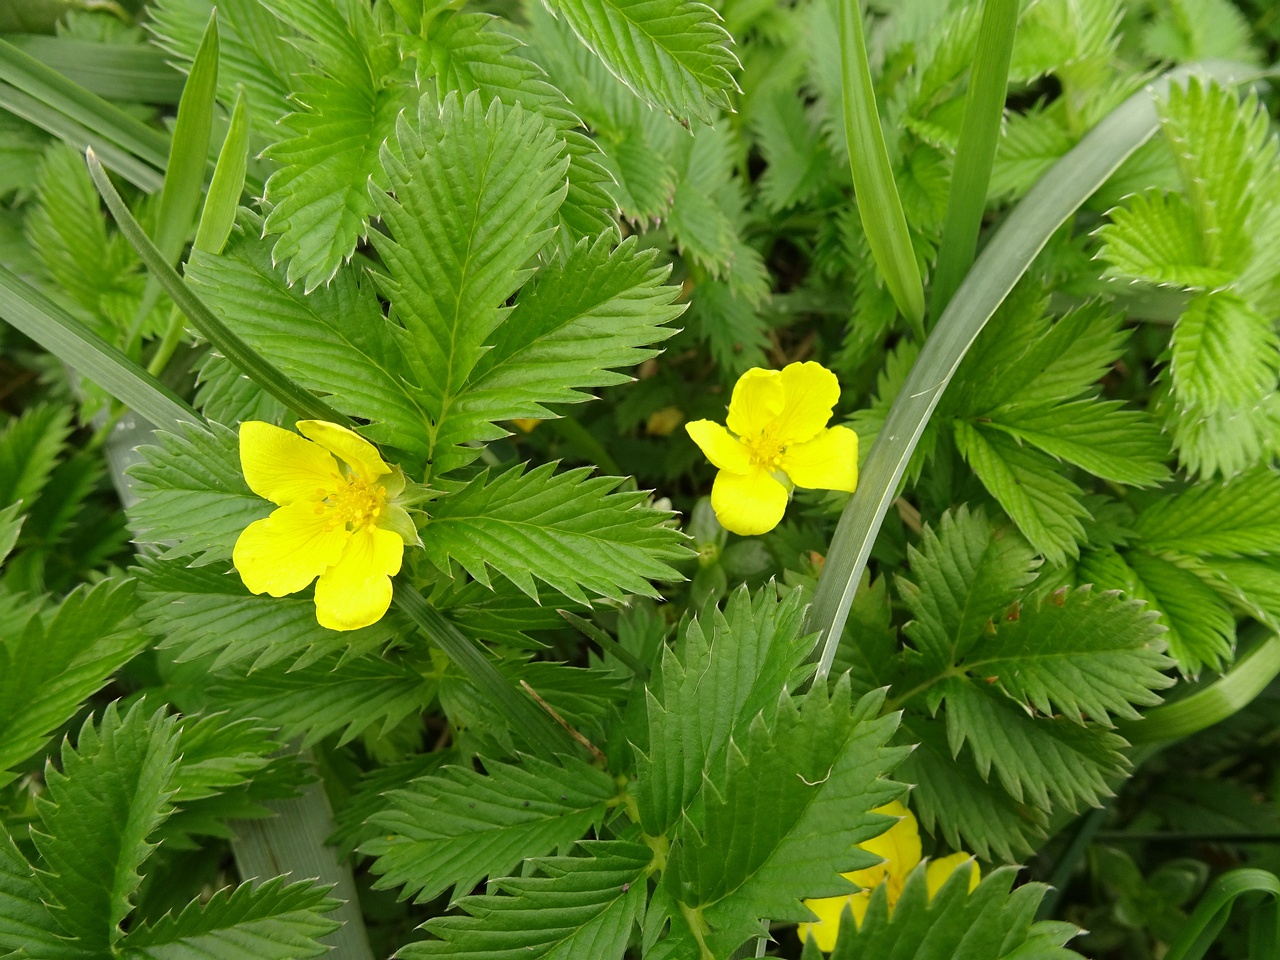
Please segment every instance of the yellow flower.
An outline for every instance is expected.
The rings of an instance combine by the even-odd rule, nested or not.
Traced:
[[[842,875],[863,888],[852,895],[806,900],[804,904],[819,917],[818,921],[799,924],[798,933],[802,941],[811,936],[821,950],[828,952],[835,948],[841,916],[846,907],[850,909],[856,925],[860,926],[868,908],[873,889],[884,883],[890,912],[900,897],[908,877],[921,861],[921,842],[916,818],[902,803],[895,801],[874,811],[900,818],[888,831],[858,846],[883,858],[883,863]],[[931,899],[956,869],[974,858],[962,852],[933,860],[926,866],[926,885],[928,895]],[[978,885],[980,874],[975,862],[969,880],[970,892]]]
[[[352,630],[372,624],[384,616],[392,598],[391,576],[399,572],[405,543],[418,543],[416,528],[407,512],[393,502],[406,486],[402,472],[384,462],[373,445],[349,429],[323,420],[298,421],[297,428],[306,438],[265,422],[247,421],[240,426],[240,457],[245,480],[254,492],[279,506],[269,517],[250,524],[238,538],[233,554],[233,562],[250,592],[279,597],[302,590],[317,578],[315,599],[318,623],[332,630]]]
[[[707,419],[686,424],[689,435],[719,470],[712,491],[711,504],[722,527],[741,535],[760,535],[774,528],[782,518],[792,487],[852,491],[857,481],[857,434],[846,426],[826,427],[841,390],[834,374],[816,362],[792,363],[780,371],[754,368],[746,372],[734,387],[725,427]]]

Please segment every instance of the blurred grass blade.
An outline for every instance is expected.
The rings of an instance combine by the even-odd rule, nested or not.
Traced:
[[[644,682],[649,680],[650,670],[636,657],[606,632],[589,621],[567,610],[562,609],[557,611],[562,618],[587,638],[592,640],[605,652],[614,656]]]
[[[37,126],[63,141],[77,151],[90,147],[101,153],[104,161],[115,171],[135,186],[147,193],[155,193],[163,184],[163,175],[159,171],[77,121],[55,110],[39,100],[4,82],[0,82],[0,107]]]
[[[514,687],[467,637],[437,611],[413,587],[397,584],[394,595],[396,606],[405,612],[422,630],[468,677],[488,700],[509,720],[513,733],[527,742],[539,756],[549,759],[558,754],[571,754],[579,749],[567,732],[553,721],[547,713]]]
[[[984,0],[982,19],[975,59],[971,71],[938,260],[931,285],[930,315],[936,318],[947,305],[973,261],[1000,132],[1007,92],[1007,79],[1019,12],[1019,0]]]
[[[874,258],[899,309],[919,332],[923,333],[924,301],[922,281],[890,163],[873,87],[865,44],[859,0],[839,0],[843,111],[857,206]]]
[[[1224,83],[1239,83],[1262,75],[1255,67],[1221,61],[1208,61],[1175,70],[1118,106],[1040,179],[995,233],[939,319],[891,407],[865,462],[858,486],[842,513],[807,618],[806,629],[821,633],[816,679],[825,678],[829,673],[856,588],[878,532],[926,424],[958,366],[982,328],[1057,229],[1159,128],[1155,100],[1173,79],[1202,72]]]
[[[1280,673],[1280,636],[1272,635],[1244,655],[1223,675],[1182,698],[1147,711],[1141,720],[1122,724],[1120,733],[1133,744],[1155,743],[1180,739],[1201,731],[1230,717],[1253,701]]]
[[[187,78],[177,112],[160,200],[154,243],[170,266],[176,265],[193,223],[201,195],[207,162],[217,87],[219,42],[216,7],[210,16]],[[148,276],[144,292],[125,342],[125,352],[133,355],[143,324],[155,305],[161,290],[157,276],[153,273]],[[176,321],[171,318],[168,327],[171,331]]]
[[[216,167],[202,211],[192,249],[216,255],[221,252],[231,232],[244,188],[247,168],[249,139],[249,119],[246,101],[242,89],[237,95],[228,131],[219,155]]]
[[[1255,904],[1248,956],[1253,960],[1278,960],[1280,940],[1280,879],[1268,871],[1248,867],[1229,871],[1216,879],[1208,889],[1164,956],[1164,960],[1202,960],[1224,927],[1237,901],[1242,897],[1258,895],[1264,898],[1264,902]]]
[[[194,409],[58,305],[3,266],[0,266],[0,316],[51,353],[98,385],[159,428],[176,432],[179,422],[200,423],[204,420]]]
[[[61,138],[64,134],[54,127],[58,116],[74,122],[90,132],[94,138],[84,142],[71,142],[74,149],[83,150],[86,146],[111,145],[159,171],[165,170],[168,152],[168,138],[107,101],[83,88],[4,40],[0,38],[0,82],[5,82],[43,107],[33,115],[23,117]]]
[[[189,288],[142,229],[112,184],[102,165],[90,149],[85,156],[91,176],[121,230],[144,262],[189,321],[222,355],[302,419],[318,419],[349,426],[353,422],[313,394],[293,382],[234,333]]]
[[[12,34],[5,37],[14,46],[70,80],[98,96],[113,100],[163,105],[177,104],[183,89],[183,75],[170,65],[166,54],[156,47],[148,45],[127,46],[61,37],[26,34]]]

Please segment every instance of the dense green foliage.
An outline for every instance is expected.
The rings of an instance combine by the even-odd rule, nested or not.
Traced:
[[[1275,745],[1280,665],[1280,157],[1265,69],[1280,47],[1280,17],[1260,0],[708,0],[494,0],[125,0],[109,3],[0,0],[0,463],[0,956],[38,960],[343,957],[724,960],[739,955],[820,958],[795,935],[809,899],[845,895],[889,820],[875,809],[902,799],[919,818],[927,858],[965,850],[977,859],[930,895],[923,864],[844,926],[832,957],[1115,958],[1185,957],[1211,914],[1280,869]],[[357,429],[410,481],[403,498],[415,525],[387,615],[349,633],[320,627],[310,589],[282,597],[250,593],[232,562],[237,538],[273,510],[245,481],[236,430],[249,419],[290,427],[319,409]],[[858,431],[860,460],[875,467],[914,368],[947,387],[913,422],[904,477],[852,495],[888,506],[866,569],[830,548],[848,494],[797,490],[781,525],[757,538],[721,529],[707,498],[714,474],[681,425],[703,417],[720,422],[741,374],[809,359],[835,371],[842,389],[834,420]],[[1110,148],[1115,158],[1006,291],[980,256],[1015,210],[1036,218],[1045,176]],[[1090,136],[1121,108],[1150,119],[1129,149]],[[814,620],[818,583],[849,588],[848,618]],[[1222,956],[1246,955],[1248,909],[1225,927]],[[963,315],[976,291],[1000,303],[989,319]],[[1188,920],[1213,874],[1247,863],[1257,871],[1226,876]],[[1180,697],[1204,715],[1169,721]],[[960,323],[982,330],[966,352]],[[99,160],[120,194],[90,173]]]

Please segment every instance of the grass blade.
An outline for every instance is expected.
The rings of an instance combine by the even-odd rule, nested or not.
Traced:
[[[192,249],[214,254],[220,253],[226,242],[233,226],[246,179],[250,127],[247,104],[242,90],[237,96],[227,134],[220,152],[203,208]]]
[[[1228,872],[1217,878],[1202,897],[1195,910],[1180,929],[1176,938],[1165,955],[1166,960],[1202,960],[1225,925],[1237,900],[1254,894],[1265,895],[1265,902],[1253,905],[1254,915],[1251,927],[1249,956],[1262,960],[1276,957],[1276,948],[1280,938],[1280,879],[1268,871],[1251,868],[1239,868]]]
[[[102,165],[90,149],[86,157],[91,176],[122,232],[174,302],[195,328],[225,357],[302,419],[318,419],[349,426],[353,422],[316,396],[293,382],[230,330],[185,283],[140,226],[112,184]]]
[[[167,430],[177,430],[179,422],[200,423],[204,420],[194,409],[54,302],[0,264],[0,316],[51,353],[97,384],[154,425]]]
[[[1008,74],[1019,11],[1019,0],[985,0],[975,60],[972,67],[937,265],[931,283],[930,316],[937,317],[949,302],[973,262],[1006,100]]]
[[[177,104],[183,89],[183,76],[170,65],[164,52],[153,46],[126,46],[33,34],[14,34],[6,38],[15,47],[98,96],[115,100],[163,105]]]
[[[839,0],[843,112],[857,205],[873,256],[899,309],[922,335],[925,306],[922,281],[890,163],[873,87],[865,43],[859,0]]]
[[[1041,178],[997,230],[939,319],[895,400],[867,458],[857,489],[846,505],[830,547],[805,627],[821,634],[816,678],[828,676],[853,597],[875,538],[923,430],[961,360],[986,323],[1052,235],[1115,170],[1159,129],[1155,99],[1174,79],[1203,72],[1225,83],[1240,83],[1261,75],[1254,67],[1221,61],[1209,61],[1177,69],[1126,101],[1103,120]]]

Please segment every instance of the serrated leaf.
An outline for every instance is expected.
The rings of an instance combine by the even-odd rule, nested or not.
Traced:
[[[714,9],[694,0],[659,0],[655,4],[638,0],[557,0],[548,6],[566,19],[580,39],[601,59],[607,68],[642,99],[679,117],[709,120],[715,107],[729,108],[729,93],[737,89],[731,72],[740,65],[730,48],[732,40]]]
[[[1195,294],[1173,328],[1170,371],[1176,401],[1195,409],[1212,410],[1224,407],[1242,408],[1256,405],[1275,389],[1280,361],[1280,344],[1271,321],[1237,295],[1226,290]]]
[[[0,949],[7,950],[6,956],[36,956],[46,960],[89,960],[92,955],[66,939],[61,933],[44,899],[44,892],[36,880],[34,871],[7,832],[0,830]]]
[[[273,505],[252,493],[239,467],[239,446],[236,432],[212,422],[207,427],[187,426],[181,435],[158,431],[154,434],[155,444],[139,448],[144,459],[129,470],[138,500],[128,513],[138,541],[166,545],[163,557],[196,556],[195,564],[230,558],[236,540],[249,524],[268,515]]]
[[[160,648],[176,649],[179,662],[217,654],[209,668],[216,670],[250,659],[249,672],[287,660],[295,667],[302,667],[336,651],[359,656],[385,645],[397,630],[395,617],[385,617],[376,624],[351,632],[331,631],[317,624],[313,600],[295,595],[281,598],[251,594],[229,564],[220,562],[200,567],[188,567],[186,558],[172,561],[140,557],[137,573],[143,603],[138,615],[150,633],[161,638]]]
[[[32,404],[19,416],[9,421],[0,432],[0,503],[7,507],[18,501],[24,502],[24,512],[31,509],[33,499],[39,495],[62,454],[70,429],[71,410],[65,406]]]
[[[723,612],[713,610],[706,625],[695,618],[684,629],[679,650],[664,647],[659,674],[647,692],[647,740],[637,757],[636,800],[642,825],[650,835],[659,835],[674,825],[699,792],[709,771],[722,769],[731,739],[743,739],[757,715],[770,723],[779,708],[779,692],[794,683],[796,672],[812,645],[799,633],[803,613],[798,590],[779,603],[773,590],[765,587],[753,599],[744,586],[733,593]]]
[[[1240,9],[1227,0],[1164,0],[1163,9],[1142,31],[1143,50],[1153,59],[1171,62],[1181,62],[1212,58],[1230,59],[1248,63],[1256,62],[1257,54],[1251,43],[1251,30],[1248,22]]]
[[[9,782],[17,775],[7,771],[43,747],[48,737],[75,715],[85,700],[103,686],[111,675],[146,645],[140,630],[130,619],[136,607],[132,582],[125,580],[105,580],[91,588],[83,586],[69,595],[55,610],[32,616],[8,635],[0,634],[0,784]]]
[[[763,93],[755,103],[751,117],[752,127],[767,166],[757,182],[762,200],[770,210],[775,213],[809,200],[829,177],[828,171],[831,160],[823,145],[820,131],[814,126],[800,99],[792,90],[780,85]]]
[[[20,502],[15,502],[0,510],[0,566],[5,562],[16,543],[27,516],[21,512],[24,505]]]
[[[1030,855],[1047,834],[1049,817],[1043,810],[1017,801],[998,785],[981,777],[973,765],[957,761],[950,748],[944,721],[909,714],[904,717],[902,732],[908,741],[918,745],[916,750],[901,763],[896,772],[899,779],[916,784],[912,794],[912,806],[925,829],[936,835],[941,834],[952,848],[971,850],[982,859],[1015,862]]]
[[[1280,474],[1269,468],[1262,468],[1228,481],[1193,485],[1157,500],[1138,515],[1134,527],[1146,548],[1152,551],[1172,551],[1198,556],[1261,556],[1280,553]]]
[[[588,603],[587,592],[621,600],[629,594],[658,595],[648,581],[680,579],[668,562],[687,556],[683,535],[667,524],[669,513],[644,506],[645,492],[611,492],[620,482],[619,478],[591,477],[589,467],[554,474],[555,464],[544,464],[525,474],[521,465],[490,480],[487,472],[436,503],[422,535],[426,556],[445,573],[457,561],[475,579],[488,584],[490,568],[511,580],[531,597],[536,597],[535,577],[580,603]]]
[[[958,757],[963,746],[969,744],[978,774],[986,781],[993,769],[1002,787],[1018,802],[1026,801],[1046,811],[1055,803],[1074,811],[1083,803],[1094,807],[1113,793],[1106,779],[1123,774],[1129,766],[1120,749],[1127,744],[1117,735],[1097,726],[1086,726],[1064,718],[1034,717],[1021,706],[985,684],[957,681],[948,683],[945,691],[947,734],[953,755]]]
[[[1158,556],[1142,551],[1132,551],[1124,557],[1136,580],[1130,589],[1134,596],[1148,600],[1161,614],[1161,620],[1168,628],[1167,640],[1170,651],[1185,674],[1198,675],[1203,665],[1215,671],[1232,658],[1236,634],[1235,619],[1230,610],[1212,588],[1192,572]]]
[[[936,893],[928,895],[925,865],[921,864],[911,872],[891,913],[884,893],[875,894],[861,924],[841,923],[839,939],[831,955],[832,960],[856,960],[863,957],[963,956],[975,960],[997,960],[1014,957],[1041,960],[1081,960],[1079,955],[1063,946],[1077,931],[1072,925],[1049,921],[1034,922],[1037,909],[1048,885],[1031,883],[1011,889],[1017,876],[1016,868],[1001,868],[984,877],[971,893],[969,867],[956,870]]]
[[[287,274],[290,284],[301,280],[308,291],[329,280],[368,230],[368,221],[374,210],[369,191],[370,183],[385,188],[387,179],[378,157],[384,141],[393,134],[398,115],[417,100],[416,86],[396,66],[387,42],[379,39],[371,12],[367,7],[324,0],[271,1],[266,7],[313,41],[302,46],[311,52],[323,74],[301,74],[297,102],[302,108],[283,121],[296,135],[271,146],[265,154],[281,165],[267,182],[265,200],[271,206],[264,225],[269,233],[280,234],[271,254],[276,261],[290,260]]]
[[[1111,593],[1094,593],[1085,586],[1035,605],[1023,605],[1016,620],[1005,620],[964,666],[971,675],[996,682],[1008,695],[1045,716],[1061,715],[1082,724],[1087,717],[1110,727],[1112,716],[1133,720],[1140,718],[1133,705],[1152,706],[1162,699],[1153,692],[1171,686],[1174,681],[1161,672],[1173,665],[1160,651],[1165,646],[1155,614],[1140,604]]]
[[[442,939],[414,943],[402,948],[399,954],[407,960],[428,957],[472,957],[485,960],[512,960],[524,957],[569,960],[590,956],[594,960],[621,960],[635,923],[643,918],[645,903],[645,880],[654,854],[647,846],[622,840],[583,841],[575,848],[586,855],[533,860],[534,875],[495,881],[502,893],[462,898],[457,905],[469,915],[438,917],[425,926]]]
[[[606,803],[617,794],[617,786],[608,774],[581,761],[566,756],[559,765],[525,756],[519,765],[486,760],[486,775],[470,767],[451,766],[390,793],[388,805],[369,822],[381,834],[366,842],[361,852],[378,858],[370,869],[379,876],[375,889],[402,887],[399,897],[427,903],[453,886],[455,896],[469,893],[482,878],[507,876],[522,860],[547,855],[576,841],[604,817]]]
[[[838,873],[867,865],[871,859],[852,845],[879,833],[887,826],[882,816],[867,812],[900,794],[901,786],[885,778],[906,751],[883,746],[897,725],[893,716],[876,717],[884,695],[877,692],[852,705],[848,680],[840,680],[829,695],[825,685],[815,685],[801,701],[784,698],[772,731],[761,718],[752,723],[744,745],[728,752],[726,772],[709,777],[704,810],[695,823],[686,819],[670,855],[667,878],[683,904],[697,912],[709,928],[708,938],[716,955],[728,954],[759,929],[760,919],[805,920],[812,916],[801,901],[804,897],[838,895],[851,889]]]
[[[47,794],[35,800],[42,826],[31,833],[42,860],[37,877],[57,924],[84,949],[106,953],[124,936],[121,924],[133,908],[132,898],[142,880],[137,871],[155,848],[147,840],[171,812],[171,778],[178,759],[176,722],[159,711],[147,717],[145,704],[140,701],[121,719],[114,704],[108,705],[98,726],[89,718],[81,729],[75,749],[64,742],[60,768],[46,767]]]
[[[1051,459],[1024,447],[999,432],[981,429],[964,421],[955,421],[956,446],[987,489],[1031,543],[1050,563],[1061,564],[1070,556],[1078,556],[1079,544],[1085,537],[1080,518],[1089,516],[1080,499],[1082,492],[1077,485],[1057,472]]]
[[[919,549],[909,545],[907,553],[913,582],[899,577],[895,584],[914,619],[903,629],[929,670],[945,670],[968,656],[992,619],[999,616],[1034,577],[1036,564],[1034,556],[1021,537],[993,530],[982,511],[971,512],[964,505],[956,511],[943,514],[937,531],[926,526]]]
[[[391,235],[375,234],[372,239],[390,274],[380,280],[408,334],[408,358],[420,391],[420,401],[434,423],[428,439],[438,474],[470,461],[480,451],[446,446],[438,441],[456,398],[483,355],[486,343],[507,314],[502,305],[526,279],[525,264],[549,240],[548,221],[563,200],[566,157],[550,126],[518,105],[509,109],[496,100],[486,110],[475,92],[462,101],[451,93],[438,109],[428,96],[421,101],[416,130],[404,117],[397,124],[395,149],[389,146],[381,152],[394,198],[375,190],[374,204]],[[506,434],[495,427],[473,439],[495,439]]]
[[[255,886],[249,882],[219,890],[205,903],[197,899],[176,915],[172,913],[130,932],[122,945],[125,960],[239,960],[250,955],[257,960],[288,960],[318,956],[332,949],[317,939],[337,928],[338,923],[323,916],[337,907],[340,902],[327,896],[328,890],[310,881],[287,884],[283,876]]]
[[[1231,272],[1207,266],[1199,225],[1190,204],[1179,194],[1151,190],[1130,198],[1125,205],[1109,212],[1110,222],[1099,229],[1098,235],[1103,244],[1098,256],[1109,264],[1108,275],[1188,288],[1217,288],[1229,283],[1235,278]]]
[[[1006,116],[992,170],[988,193],[990,199],[1021,196],[1063,155],[1075,144],[1074,138],[1061,126],[1056,117],[1042,109],[1033,108],[1025,113],[1015,113]]]

